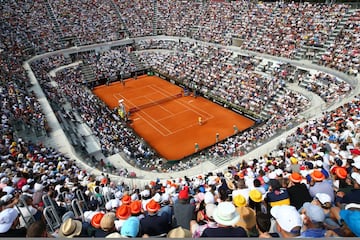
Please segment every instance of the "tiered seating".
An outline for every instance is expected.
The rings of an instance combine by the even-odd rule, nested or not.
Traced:
[[[112,6],[109,2],[97,0],[95,1],[76,1],[62,0],[60,1],[50,1],[56,18],[65,37],[77,37],[81,45],[118,40],[124,38],[124,33],[122,23]]]

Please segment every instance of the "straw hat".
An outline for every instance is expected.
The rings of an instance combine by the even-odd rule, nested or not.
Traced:
[[[256,214],[254,210],[248,207],[239,207],[238,209],[237,207],[237,212],[238,212],[240,216],[240,220],[236,223],[236,226],[239,226],[245,229],[250,229],[256,225]]]
[[[114,229],[115,225],[114,220],[115,222],[115,214],[112,212],[107,212],[102,218],[100,222],[100,226],[102,230],[106,231],[110,231],[110,230]]]
[[[192,238],[192,236],[191,232],[187,229],[185,229],[180,226],[178,227],[173,229],[168,232],[167,237],[168,238]]]
[[[60,228],[58,233],[59,237],[70,238],[71,238],[74,236],[79,236],[82,230],[82,224],[81,222],[77,220],[73,220],[72,218],[68,218],[65,222],[63,222]]]

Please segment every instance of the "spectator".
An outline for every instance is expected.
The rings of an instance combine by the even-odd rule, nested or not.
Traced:
[[[256,217],[256,226],[259,233],[258,239],[259,238],[278,238],[280,234],[276,233],[271,233],[269,232],[271,227],[271,216],[268,214],[260,212],[257,212]]]
[[[168,218],[167,213],[163,213],[160,217],[157,213],[160,209],[160,204],[156,202],[156,201],[152,199],[147,203],[146,207],[147,213],[144,218],[140,220],[140,223],[142,234],[146,234],[151,237],[158,236],[166,234],[170,231],[172,225],[168,222]]]
[[[268,212],[272,207],[277,206],[286,205],[290,205],[290,200],[289,195],[286,189],[282,188],[280,184],[279,180],[275,179],[270,179],[269,185],[270,184],[269,190],[266,195],[264,200],[266,203],[268,208]]]
[[[124,222],[121,228],[121,236],[125,237],[129,237],[133,238],[140,237],[140,220],[136,217],[130,217]]]
[[[46,222],[45,222],[41,220],[38,220],[29,225],[28,229],[27,227],[26,238],[47,238],[52,236],[47,232],[46,226],[47,228]]]
[[[299,173],[295,172],[291,174],[289,178],[290,180],[287,190],[289,195],[290,201],[290,205],[294,206],[298,211],[301,208],[305,202],[310,202],[312,201],[312,197],[311,197],[308,189],[304,183],[301,183],[302,179],[302,177]]]
[[[203,219],[204,224],[198,224],[200,223],[194,220],[191,220],[190,225],[190,229],[193,238],[198,238],[202,235],[203,231],[207,228],[217,228],[218,226],[213,216],[214,211],[217,206],[213,203],[209,203],[205,205],[205,210],[204,221]]]
[[[309,192],[312,197],[315,197],[316,193],[324,193],[328,194],[331,198],[331,201],[334,202],[334,191],[331,184],[327,181],[324,181],[325,177],[323,173],[321,171],[315,170],[314,170],[311,175],[311,181],[309,189]]]
[[[275,206],[271,208],[271,214],[275,219],[277,232],[279,233],[280,237],[287,238],[295,238],[300,236],[300,235],[302,224],[301,216],[300,215],[297,211],[295,207],[288,205],[283,205],[279,206]]]
[[[81,236],[82,230],[82,224],[81,222],[77,220],[73,220],[72,218],[68,218],[65,222],[64,221],[60,227],[58,234],[59,237],[68,238],[78,237]]]
[[[360,203],[360,174],[357,172],[353,172],[351,175],[351,180],[353,184],[353,188],[350,192],[346,194],[343,192],[339,192],[338,191],[337,196],[343,199],[340,200],[340,203],[346,203],[344,204],[353,203]]]
[[[241,227],[234,227],[236,223],[240,220],[240,217],[236,210],[235,206],[230,202],[220,202],[215,209],[213,214],[214,216],[214,220],[217,222],[218,226],[217,228],[206,228],[202,233],[201,237],[247,237],[246,231]]]
[[[174,207],[174,221],[177,223],[175,224],[182,227],[182,228],[190,230],[190,221],[196,219],[195,212],[195,206],[192,204],[190,202],[188,186],[185,186],[179,193],[177,202],[175,202]]]
[[[312,238],[333,237],[338,235],[334,232],[330,230],[326,230],[324,225],[325,215],[321,207],[312,204],[308,202],[303,204],[303,208],[299,211],[304,215],[303,224],[303,228],[301,233],[301,237]]]

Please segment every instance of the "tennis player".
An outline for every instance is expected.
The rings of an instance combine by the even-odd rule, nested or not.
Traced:
[[[201,125],[202,125],[203,121],[202,123],[202,117],[200,115],[198,118],[198,124]]]

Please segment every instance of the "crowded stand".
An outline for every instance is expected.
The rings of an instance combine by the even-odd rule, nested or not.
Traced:
[[[328,67],[336,69],[347,74],[357,76],[359,69],[359,60],[360,38],[360,11],[356,11],[348,20],[345,25],[341,31],[336,37],[335,41],[328,47],[326,52],[321,56],[319,63]]]
[[[54,13],[54,15],[65,38],[66,37],[74,37],[79,41],[80,45],[112,41],[124,38],[125,34],[124,27],[115,10],[110,2],[104,1],[76,1],[76,3],[71,1],[63,0],[61,1],[49,1]]]
[[[283,68],[274,68],[268,76],[254,72],[260,61],[250,56],[236,60],[232,52],[224,48],[185,42],[158,41],[150,40],[137,43],[135,50],[154,49],[176,50],[172,53],[151,51],[136,53],[143,63],[176,78],[206,94],[210,93],[258,114],[272,98],[277,100],[271,106],[271,117],[258,127],[234,136],[216,144],[188,161],[181,162],[170,167],[164,166],[156,153],[140,140],[125,123],[113,118],[113,113],[85,85],[80,62],[59,71],[52,77],[49,71],[70,63],[62,54],[47,56],[31,62],[31,68],[56,114],[68,114],[63,108],[68,102],[98,138],[106,156],[124,151],[129,162],[141,169],[159,172],[174,172],[190,168],[205,160],[225,157],[232,161],[239,152],[242,157],[236,164],[229,164],[224,170],[205,171],[196,175],[171,178],[142,179],[143,184],[129,184],[101,169],[102,174],[94,175],[81,168],[79,164],[52,146],[26,139],[27,136],[40,131],[51,132],[39,101],[22,65],[30,45],[40,52],[63,48],[42,1],[2,1],[0,20],[0,82],[1,122],[0,135],[0,237],[58,237],[102,237],[111,238],[134,237],[198,238],[209,237],[360,237],[360,96],[356,96],[347,103],[333,110],[324,111],[321,117],[307,121],[281,140],[277,146],[269,152],[251,159],[244,155],[273,137],[310,104],[308,99],[286,88],[287,80],[283,74]],[[242,2],[170,1],[157,1],[157,26],[170,35],[187,36],[194,21],[205,28],[191,29],[194,37],[211,42],[230,44],[229,36],[249,26],[249,31],[244,31],[244,48],[279,56],[293,57],[299,44],[321,46],[346,10],[344,5],[246,3],[248,7],[241,8]],[[97,1],[86,2],[49,1],[64,36],[77,36],[80,45],[122,39],[124,27],[109,2]],[[326,66],[354,75],[358,67],[356,47],[346,49],[349,43],[358,43],[358,11],[348,22],[330,50],[336,60],[326,59]],[[98,77],[112,77],[116,71],[132,72],[136,70],[125,48],[119,47],[102,52],[90,52],[79,54],[77,59],[91,65]],[[154,6],[152,1],[122,1],[115,1],[132,36],[153,35]],[[310,76],[310,82],[303,86],[316,93],[329,103],[353,90],[350,85],[326,73],[319,72]],[[265,33],[259,35],[257,17],[265,30],[272,29],[275,34]],[[244,25],[239,25],[241,14],[244,19],[252,19]],[[299,75],[301,85],[308,76]],[[288,37],[288,28],[297,32]],[[110,164],[100,160],[100,165]],[[117,175],[127,171],[121,169]],[[274,97],[279,90],[280,96]]]
[[[98,79],[117,79],[118,76],[123,76],[127,73],[136,71],[136,65],[132,62],[130,57],[126,45],[125,47],[121,46],[122,47],[113,48],[107,51],[101,52],[100,54],[95,52],[85,53],[81,54],[80,58],[81,57],[85,63],[89,64],[95,71]]]
[[[54,29],[54,25],[49,17],[46,8],[44,8],[44,1],[35,1],[37,2],[29,1],[6,1],[6,4],[2,3],[2,11],[4,15],[2,17],[5,21],[0,22],[3,26],[1,33],[3,34],[2,38],[7,38],[14,37],[12,41],[16,42],[16,46],[23,51],[24,56],[34,54],[30,52],[34,52],[40,53],[65,47],[60,41]]]
[[[53,149],[24,143],[21,139],[6,138],[1,147],[7,160],[1,164],[2,171],[0,183],[2,208],[0,219],[8,219],[0,224],[0,236],[35,237],[53,236],[60,237],[173,237],[177,238],[228,237],[348,237],[359,236],[359,189],[360,185],[359,144],[359,120],[360,98],[356,97],[353,101],[323,115],[317,119],[311,120],[281,141],[277,147],[270,153],[229,166],[226,170],[209,172],[190,177],[170,179],[153,179],[143,189],[131,188],[122,182],[116,183],[108,175],[92,176],[81,170],[71,161]],[[50,207],[55,209],[53,215],[59,219],[57,230],[53,232],[43,226],[40,232],[41,217]],[[25,209],[32,213],[22,223],[22,228],[15,229],[14,223],[26,214]],[[82,212],[77,209],[80,205],[84,203]],[[46,219],[50,225],[50,215]]]
[[[260,114],[264,109],[266,104],[273,99],[279,89],[283,89],[285,82],[281,75],[281,71],[275,69],[271,77],[265,77],[253,71],[259,60],[252,58],[248,62],[244,61],[232,64],[231,62],[232,52],[226,49],[209,46],[202,46],[196,43],[191,43],[181,42],[178,48],[179,52],[174,53],[150,52],[138,53],[139,58],[146,66],[150,66],[159,71],[179,79],[186,85],[196,89],[204,95],[211,94],[226,100],[247,110]],[[282,109],[286,109],[290,113],[292,108],[296,108],[306,103],[306,99],[303,99],[295,93],[291,93],[291,98],[302,103],[293,105],[293,101],[279,101],[278,109],[274,109],[274,112],[282,112]],[[187,52],[181,52],[182,46],[186,46]],[[139,46],[146,46],[141,41]]]
[[[352,88],[350,84],[337,78],[334,76],[322,72],[318,72],[313,74],[309,73],[305,73],[301,76],[299,76],[300,80],[300,85],[304,86],[308,91],[312,91],[321,97],[326,103],[330,103],[335,101],[339,99],[350,92]],[[309,77],[303,75],[311,75]]]
[[[121,17],[126,25],[131,37],[137,37],[142,36],[153,35],[154,27],[153,23],[154,15],[154,10],[153,1],[147,1],[135,0],[131,1],[123,0],[114,1],[121,13]]]

